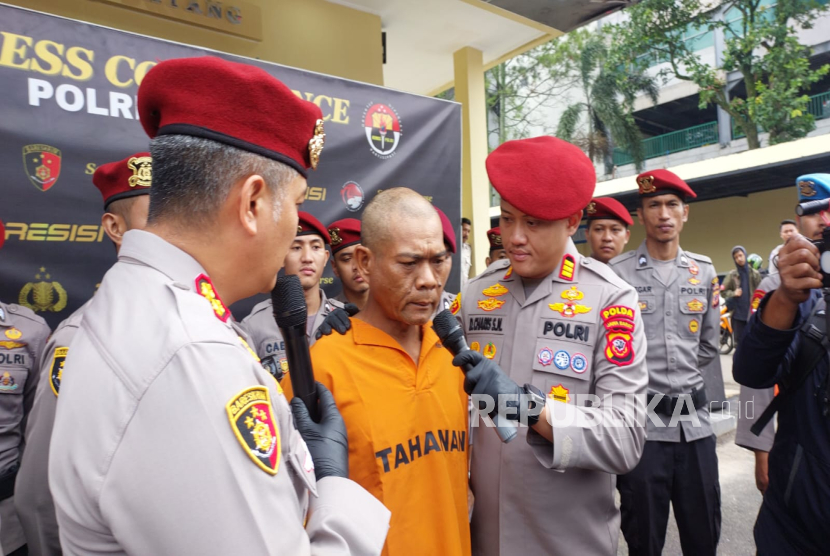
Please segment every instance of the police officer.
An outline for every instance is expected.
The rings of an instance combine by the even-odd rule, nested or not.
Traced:
[[[444,243],[447,252],[453,255],[457,252],[456,235],[451,222],[445,213],[440,208],[435,207],[441,220]],[[446,309],[450,309],[458,295],[448,292],[444,289],[442,292],[440,300],[435,313],[436,314]],[[441,274],[440,281],[442,289],[446,287],[452,268],[452,257],[448,257],[445,264],[441,266]]]
[[[331,240],[332,266],[335,276],[340,279],[342,290],[334,299],[344,305],[350,303],[361,309],[365,306],[368,296],[369,284],[358,270],[354,255],[357,246],[361,244],[361,221],[354,218],[346,218],[331,223],[327,229]]]
[[[31,413],[39,379],[42,352],[51,331],[45,321],[28,308],[0,301],[0,401],[0,499],[0,553],[12,552],[22,546],[25,542],[14,508],[13,496],[19,467],[24,435],[24,426]],[[5,241],[5,228],[0,220],[0,249]]]
[[[139,89],[137,104],[142,125],[152,140],[153,179],[147,228],[125,233],[117,263],[110,269],[85,312],[66,359],[49,458],[49,476],[64,554],[159,554],[378,554],[383,546],[389,513],[368,493],[347,478],[348,445],[345,428],[329,392],[319,384],[321,421],[314,423],[299,399],[289,407],[278,383],[263,368],[226,304],[272,289],[298,226],[297,207],[305,199],[307,171],[316,167],[324,141],[321,109],[294,96],[290,89],[259,68],[209,57],[162,61],[148,72]]]
[[[54,505],[48,484],[49,443],[51,438],[63,369],[69,346],[80,324],[87,302],[59,324],[47,343],[41,361],[40,378],[33,409],[28,419],[25,439],[26,446],[15,488],[15,506],[27,540],[29,554],[36,555],[61,555],[60,543]],[[151,160],[149,152],[141,152],[119,161],[101,165],[95,170],[92,181],[103,196],[104,210],[102,226],[118,252],[124,233],[131,229],[143,229],[147,220],[151,179]]]
[[[822,277],[819,264],[819,250],[808,239],[820,237],[830,217],[827,210],[799,218],[799,227],[804,235],[791,236],[778,253],[777,265],[781,284],[771,293],[765,294],[748,323],[743,342],[739,344],[734,357],[733,374],[736,381],[757,390],[779,385],[779,392],[774,401],[778,406],[778,426],[769,456],[769,481],[753,533],[759,554],[826,554],[827,548],[828,501],[830,497],[830,402],[827,348],[826,303],[821,297]],[[830,198],[830,174],[811,174],[797,178],[800,201]]]
[[[612,259],[622,253],[630,238],[630,227],[633,223],[631,216],[626,208],[616,199],[609,197],[601,198],[593,198],[585,210],[587,221],[587,230],[586,237],[591,250],[591,257],[606,264]]]
[[[719,307],[718,280],[710,258],[680,249],[680,234],[690,211],[686,199],[697,196],[681,178],[666,170],[659,169],[638,175],[640,206],[637,210],[638,219],[645,227],[646,238],[637,250],[628,252],[612,260],[609,265],[620,277],[637,289],[648,343],[649,405],[647,440],[642,459],[633,471],[619,477],[618,486],[621,494],[622,528],[631,554],[660,554],[664,544],[670,501],[673,506],[684,554],[715,555],[720,532],[720,497],[715,437],[710,424],[702,369],[718,356]]]
[[[339,302],[328,298],[319,284],[330,255],[325,246],[330,245],[331,239],[325,227],[313,215],[300,211],[296,236],[285,258],[284,267],[286,274],[298,275],[301,283],[308,311],[306,331],[310,347],[318,337],[317,332],[327,317],[334,309],[344,307]],[[263,365],[279,382],[289,370],[285,351],[284,340],[273,315],[272,300],[269,298],[254,306],[251,312],[241,323],[242,328],[246,331],[253,341],[252,348],[262,360]]]
[[[505,418],[514,419],[529,414],[516,439],[506,445],[474,415],[471,478],[475,500],[471,526],[474,555],[516,554],[533,555],[581,554],[616,555],[620,519],[614,503],[615,474],[630,471],[639,460],[646,433],[635,421],[644,419],[647,376],[645,365],[645,337],[635,291],[607,267],[578,253],[570,237],[577,229],[595,186],[594,166],[577,147],[551,136],[506,142],[491,153],[486,162],[490,181],[501,196],[500,229],[509,260],[495,262],[463,290],[460,314],[470,350],[456,357],[452,364],[474,366],[465,376],[465,389],[476,399],[494,402],[482,411],[493,411],[500,396],[505,400]]]
[[[502,260],[508,258],[506,250],[504,248],[500,228],[497,226],[487,231],[487,235],[489,244],[489,252],[485,262],[488,267],[495,261]]]

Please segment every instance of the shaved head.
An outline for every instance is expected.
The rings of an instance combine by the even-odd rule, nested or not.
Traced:
[[[383,246],[388,245],[394,229],[398,228],[403,220],[414,220],[419,222],[424,226],[437,226],[438,231],[442,229],[440,218],[432,205],[420,194],[408,188],[398,187],[381,192],[367,205],[361,220],[361,240],[363,245],[374,251],[378,251]]]

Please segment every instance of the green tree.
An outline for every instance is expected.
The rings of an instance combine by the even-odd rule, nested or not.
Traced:
[[[830,71],[830,65],[811,70],[809,62],[810,48],[799,43],[797,37],[798,30],[811,28],[813,20],[827,8],[815,0],[779,0],[773,7],[770,0],[732,0],[716,3],[697,0],[643,0],[627,10],[630,20],[616,27],[615,32],[624,42],[624,50],[633,59],[669,63],[670,70],[661,73],[698,84],[700,91],[699,102],[701,109],[714,102],[732,117],[735,125],[746,137],[750,150],[760,147],[758,129],[769,132],[771,144],[803,137],[814,128],[813,116],[807,110],[809,87]],[[689,29],[723,32],[724,41],[722,63],[717,67],[704,62],[687,39]],[[740,72],[746,91],[746,98],[730,98],[724,74],[734,71]]]
[[[567,66],[577,77],[580,99],[568,105],[560,118],[556,131],[557,136],[580,146],[594,162],[603,161],[607,174],[613,171],[613,149],[618,146],[630,153],[639,172],[642,167],[645,155],[640,131],[632,115],[634,102],[639,94],[645,94],[656,103],[658,91],[656,79],[622,57],[614,35],[606,30],[595,32],[578,30],[571,33],[561,44],[561,54],[567,62]]]

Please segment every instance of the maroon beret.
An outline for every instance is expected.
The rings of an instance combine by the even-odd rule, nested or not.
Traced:
[[[319,220],[307,212],[299,211],[299,222],[296,236],[310,235],[312,234],[321,236],[326,244],[331,244],[331,237],[326,229]]]
[[[548,135],[534,138],[509,141],[502,144],[487,157],[486,164],[488,175],[493,186],[503,199],[524,213],[536,218],[549,221],[563,219],[585,208],[592,196],[596,185],[596,176],[593,164],[579,148],[563,140]]]
[[[588,222],[601,219],[611,219],[620,221],[629,226],[633,224],[633,220],[629,212],[620,202],[613,198],[609,197],[604,197],[600,198],[593,198],[586,208],[586,214]]]
[[[141,122],[149,137],[178,134],[210,139],[290,165],[305,177],[309,168],[315,169],[325,139],[321,109],[314,104],[299,98],[284,84],[260,68],[209,56],[163,61],[151,69],[141,83],[138,93],[138,108]]]
[[[664,169],[658,169],[648,172],[644,172],[637,176],[636,181],[637,182],[640,196],[645,197],[651,197],[664,194],[674,194],[678,195],[682,198],[696,198],[695,192],[690,188],[688,184],[672,172]]]
[[[141,152],[117,162],[113,162],[101,165],[95,170],[92,180],[94,185],[98,188],[102,195],[104,203],[104,210],[114,201],[133,196],[149,194],[150,192],[152,174],[150,152]]]
[[[346,218],[333,222],[328,226],[328,230],[331,240],[332,253],[335,254],[341,250],[361,242],[361,224],[360,220],[353,218]]]
[[[501,227],[495,227],[487,231],[487,235],[490,246],[490,251],[501,249],[504,249],[500,228]]]
[[[436,210],[441,220],[444,242],[449,245],[449,249],[453,254],[456,253],[456,234],[450,221],[446,214],[439,208],[435,207]]]
[[[1,249],[5,241],[5,228],[3,223],[1,219],[0,222],[0,247]]]

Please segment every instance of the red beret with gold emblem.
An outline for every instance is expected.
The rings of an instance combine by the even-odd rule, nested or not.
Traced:
[[[333,222],[328,226],[328,230],[331,240],[332,253],[335,254],[341,250],[361,242],[361,224],[360,220],[353,218],[346,218]]]
[[[150,70],[141,83],[138,93],[138,110],[142,125],[150,138],[162,135],[185,135],[209,139],[260,155],[289,165],[305,177],[309,168],[316,168],[325,138],[321,109],[311,102],[299,98],[284,84],[262,69],[251,65],[231,62],[216,57],[207,56],[163,61]]]
[[[638,185],[638,189],[640,197],[651,197],[666,194],[674,194],[679,196],[683,199],[688,198],[696,198],[696,194],[686,182],[672,172],[664,169],[658,169],[651,171],[642,173],[637,176],[636,181]]]
[[[504,200],[529,216],[548,221],[563,219],[585,208],[593,195],[596,183],[595,168],[588,158],[577,146],[549,135],[535,138],[509,141],[502,144],[487,157],[486,166],[491,183]]]
[[[451,253],[456,253],[456,234],[450,221],[446,214],[439,208],[435,206],[435,209],[438,213],[441,220],[444,241],[448,246]]]
[[[120,161],[103,164],[95,170],[92,180],[94,185],[98,188],[102,195],[104,203],[104,210],[114,201],[121,199],[150,193],[152,174],[150,153],[145,152],[135,154]]]
[[[487,235],[490,246],[490,251],[492,251],[500,249],[504,249],[502,238],[500,230],[500,227],[494,227],[487,231]]]
[[[585,212],[588,222],[595,220],[606,219],[610,219],[617,220],[629,226],[633,224],[633,220],[629,212],[620,202],[613,198],[609,197],[593,198],[585,210]]]
[[[315,234],[323,238],[324,242],[327,244],[331,244],[331,237],[326,229],[318,219],[306,212],[300,211],[298,212],[299,220],[298,228],[296,236],[299,236]]]
[[[0,222],[0,247],[1,249],[5,241],[5,228],[3,223],[1,219]]]

